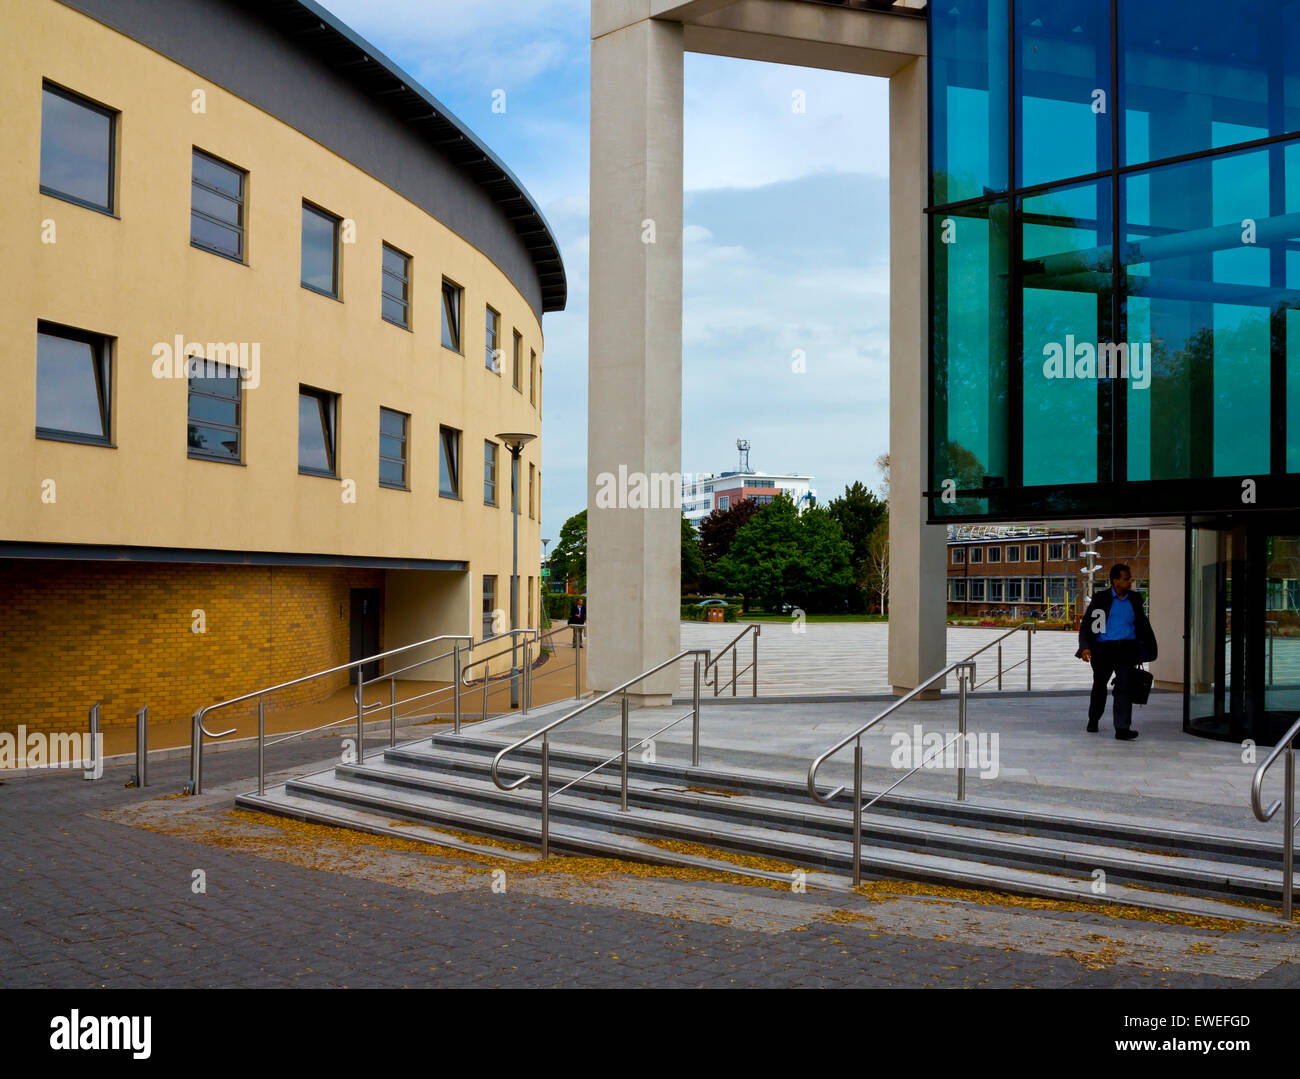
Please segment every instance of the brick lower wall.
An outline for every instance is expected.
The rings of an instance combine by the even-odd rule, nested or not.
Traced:
[[[31,730],[83,729],[90,705],[100,701],[102,726],[133,724],[136,710],[147,703],[152,723],[190,716],[196,708],[349,661],[350,588],[383,588],[383,571],[373,570],[33,560],[0,560],[0,731],[13,730],[22,722]],[[348,682],[345,673],[276,694],[275,705],[300,704],[321,700]],[[241,720],[253,711],[222,713]],[[194,632],[199,610],[205,632]]]

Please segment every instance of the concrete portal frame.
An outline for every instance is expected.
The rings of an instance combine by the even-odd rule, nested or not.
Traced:
[[[926,524],[928,400],[927,27],[924,17],[793,0],[592,0],[588,500],[589,688],[606,692],[677,653],[680,640],[680,508],[668,504],[602,506],[596,490],[617,487],[620,468],[653,480],[681,470],[683,148],[683,59],[688,51],[886,77],[890,80],[890,453],[891,459],[889,679],[897,694],[914,688],[946,663],[945,529]],[[639,704],[668,704],[679,673],[670,667],[636,686]]]

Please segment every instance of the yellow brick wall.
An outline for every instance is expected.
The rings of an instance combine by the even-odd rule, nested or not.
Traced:
[[[0,559],[0,654],[6,658],[0,677],[0,731],[84,728],[89,707],[99,700],[103,728],[133,724],[137,708],[149,704],[151,724],[187,717],[200,707],[349,661],[350,588],[383,588],[383,571],[369,570]],[[317,702],[348,683],[344,673],[278,693],[270,707]],[[229,709],[211,722],[219,726],[255,714],[254,709]],[[195,632],[196,611],[203,611],[205,632]]]

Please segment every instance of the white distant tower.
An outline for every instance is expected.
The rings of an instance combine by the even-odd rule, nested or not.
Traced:
[[[750,474],[752,471],[749,464],[749,458],[750,442],[746,439],[738,439],[736,445],[739,452],[739,463],[738,472],[741,474]]]

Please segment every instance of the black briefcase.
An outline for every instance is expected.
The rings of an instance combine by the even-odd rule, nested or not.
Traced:
[[[1133,668],[1128,673],[1128,694],[1132,704],[1145,705],[1148,701],[1154,678],[1150,672],[1143,668]],[[1118,675],[1113,686],[1118,687]],[[1113,688],[1112,693],[1116,692]]]

